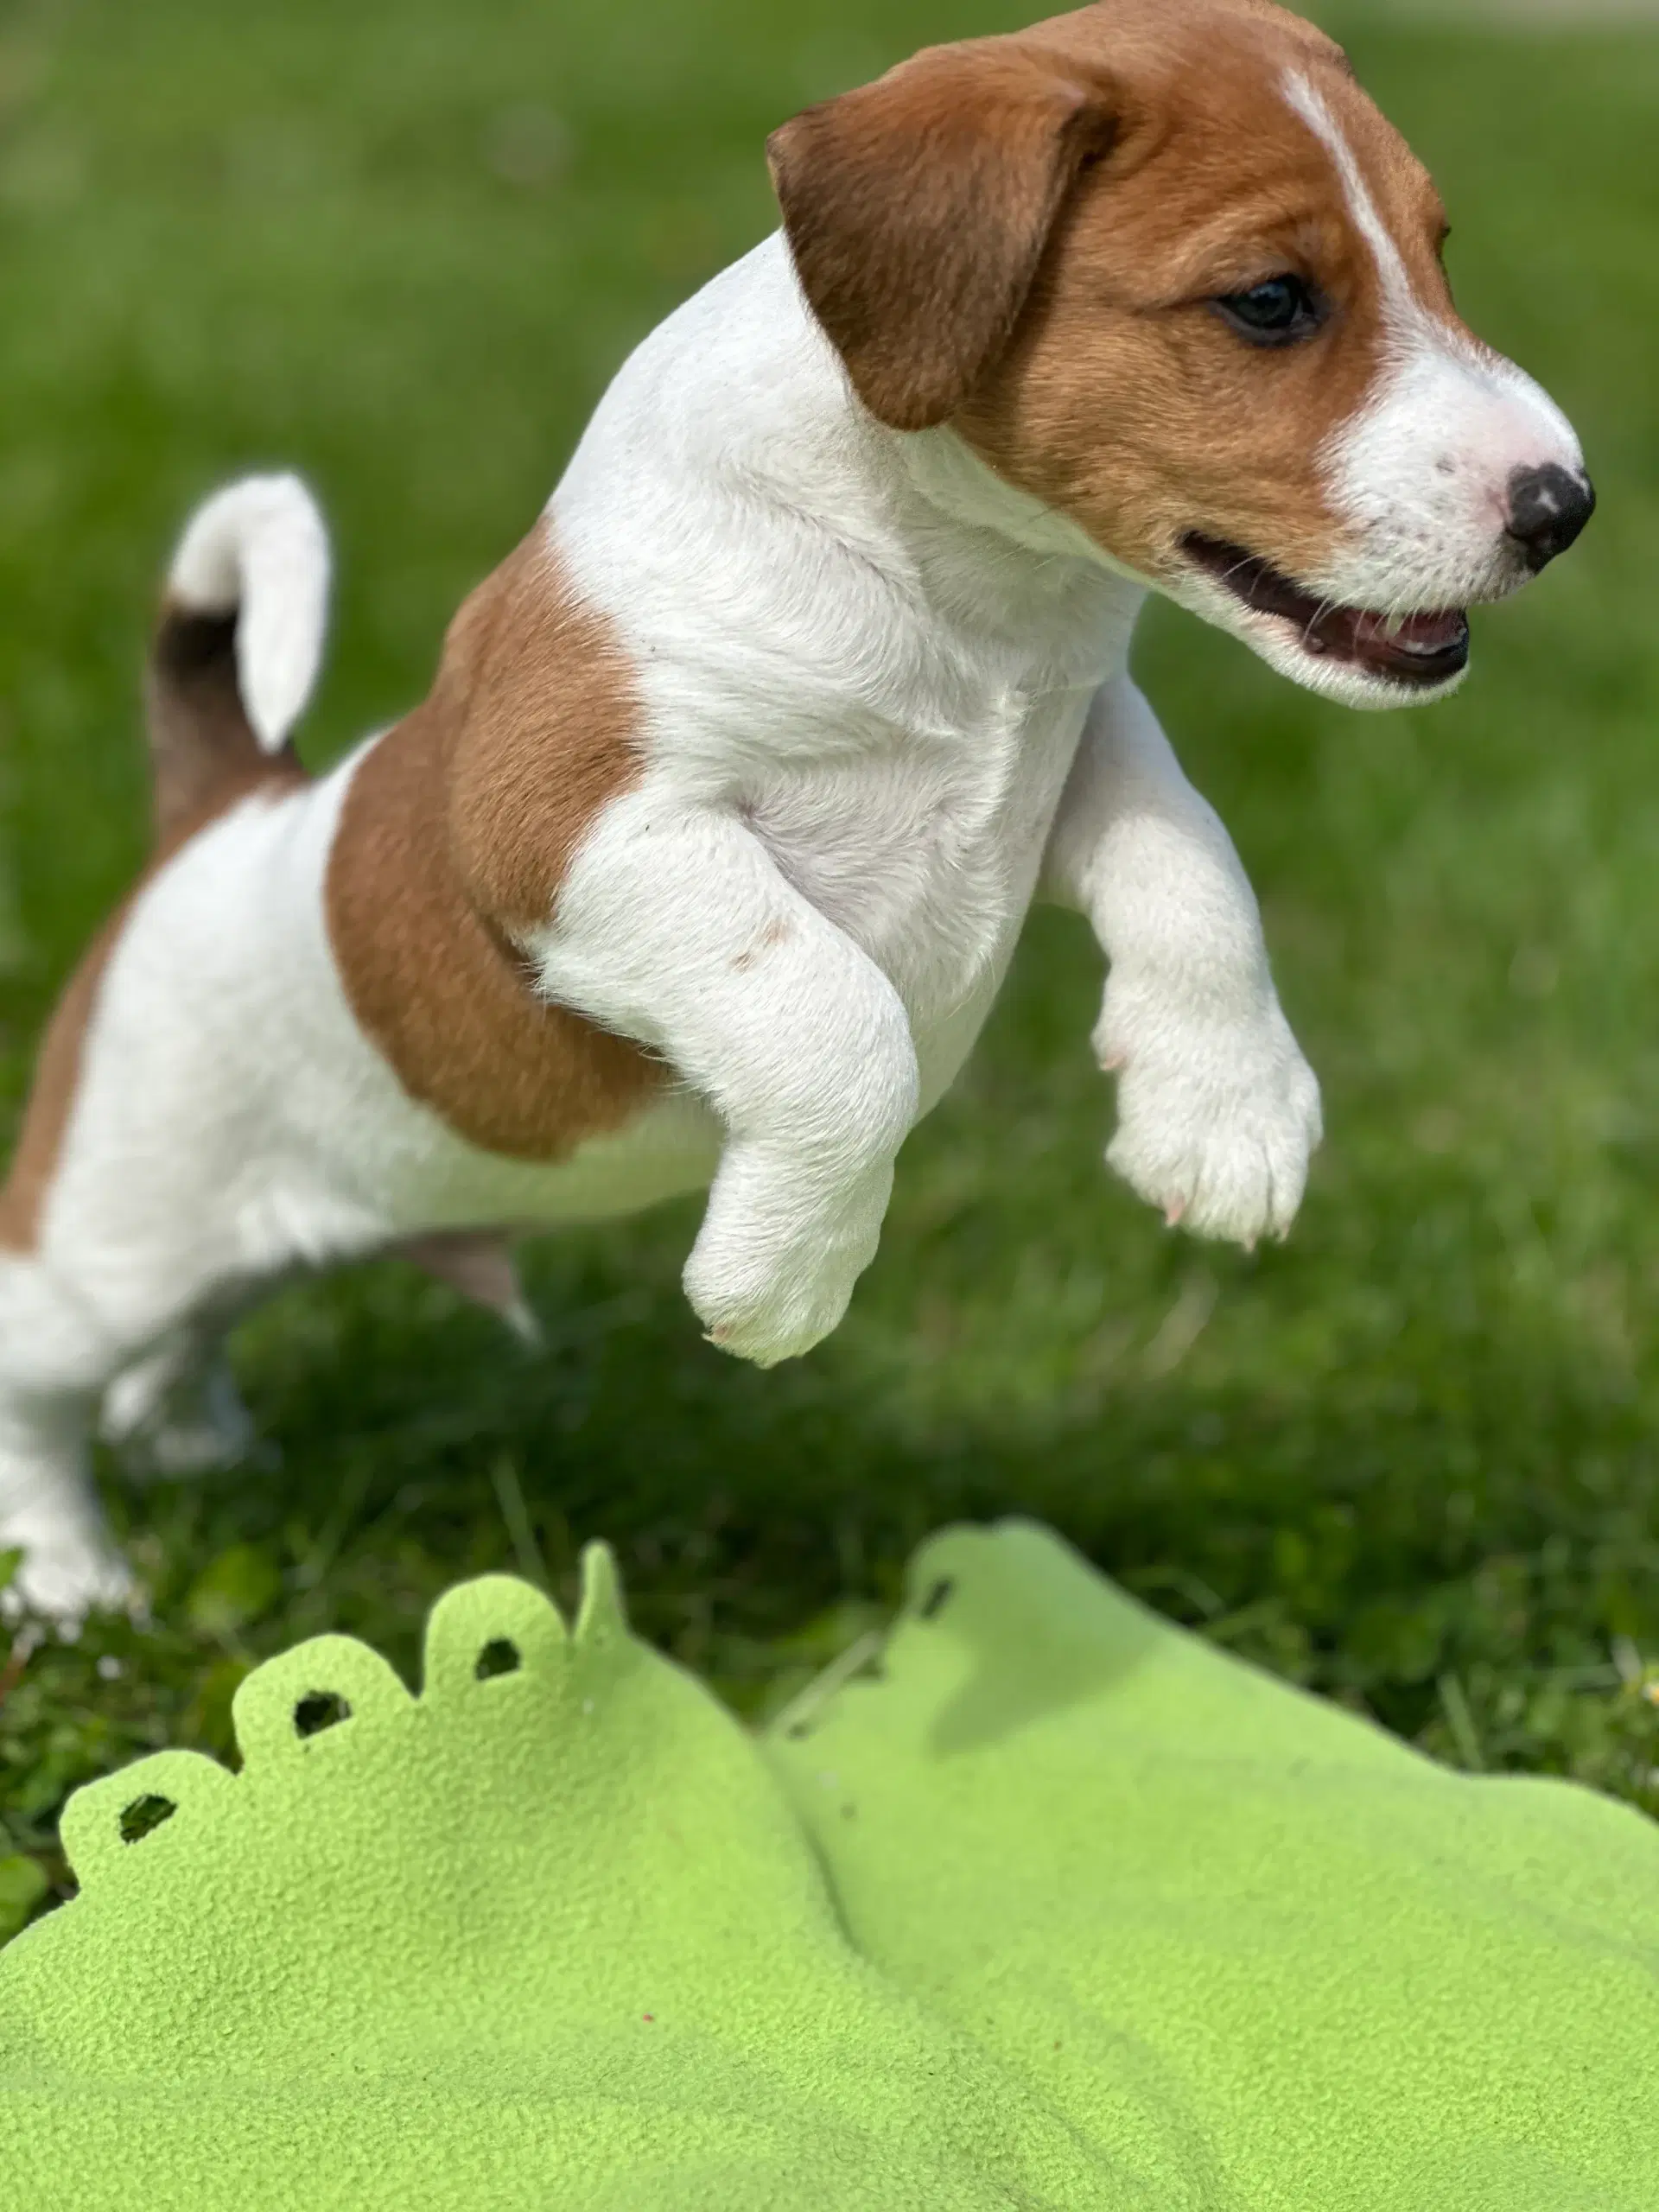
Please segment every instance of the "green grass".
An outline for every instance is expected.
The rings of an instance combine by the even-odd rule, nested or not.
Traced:
[[[906,1149],[884,1248],[840,1334],[806,1363],[761,1377],[707,1350],[677,1291],[695,1208],[538,1248],[530,1270],[550,1349],[532,1360],[437,1288],[390,1264],[290,1293],[244,1330],[238,1365],[281,1471],[139,1491],[103,1470],[112,1514],[156,1592],[154,1633],[102,1624],[1,1674],[0,1931],[60,1878],[53,1821],[69,1787],[163,1741],[226,1750],[229,1694],[257,1656],[325,1626],[363,1633],[407,1665],[424,1606],[457,1576],[513,1564],[565,1587],[580,1541],[613,1539],[642,1626],[749,1707],[776,1695],[893,1595],[907,1546],[954,1515],[1040,1514],[1151,1602],[1462,1764],[1573,1773],[1659,1811],[1659,1715],[1642,1681],[1659,1648],[1659,713],[1651,554],[1659,512],[1658,42],[1636,35],[1536,41],[1371,31],[1350,41],[1369,79],[1438,170],[1456,216],[1455,274],[1471,318],[1548,379],[1586,434],[1605,507],[1582,550],[1516,606],[1478,620],[1477,673],[1459,702],[1421,717],[1351,718],[1281,684],[1237,649],[1164,612],[1147,626],[1142,670],[1192,771],[1227,817],[1262,895],[1285,1001],[1326,1086],[1329,1137],[1294,1243],[1249,1260],[1170,1237],[1101,1168],[1110,1102],[1087,1053],[1099,963],[1077,925],[1039,916],[988,1039],[955,1095]],[[983,0],[622,0],[607,11],[552,0],[291,0],[255,10],[188,0],[86,0],[0,16],[0,1115],[12,1116],[53,989],[140,856],[145,796],[135,685],[154,575],[188,503],[229,470],[278,459],[310,472],[340,532],[338,645],[308,748],[317,761],[420,694],[453,605],[527,524],[626,346],[770,223],[760,143],[772,122],[931,37],[1017,21]]]

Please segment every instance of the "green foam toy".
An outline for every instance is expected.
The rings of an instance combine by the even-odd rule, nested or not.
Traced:
[[[62,1824],[81,1894],[0,1952],[0,2212],[1659,2212],[1659,1835],[1637,1816],[1563,1784],[1465,1780],[1154,1619],[1036,1529],[951,1532],[925,1548],[879,1679],[827,1685],[757,1744],[690,1677],[628,1634],[607,1554],[590,1550],[575,1630],[528,1585],[496,1576],[453,1590],[432,1613],[418,1697],[364,1645],[325,1636],[260,1667],[237,1694],[238,1774],[194,1754],[162,1752],[77,1794]]]
[[[880,1682],[852,1682],[768,1747],[827,1863],[852,1941],[906,1989],[971,2034],[1085,2135],[1141,2152],[1138,2114],[1185,2115],[1179,2165],[1147,2142],[1134,2163],[1156,2183],[1156,2202],[1241,2212],[1655,2212],[1659,2206],[1659,1832],[1632,1810],[1557,1781],[1456,1776],[1366,1723],[1284,1685],[1157,1619],[1044,1530],[1016,1523],[937,1537],[912,1564],[912,1602],[888,1646]]]

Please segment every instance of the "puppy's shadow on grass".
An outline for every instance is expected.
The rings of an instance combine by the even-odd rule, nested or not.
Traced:
[[[236,1350],[256,1421],[282,1452],[280,1466],[143,1492],[121,1487],[118,1509],[166,1617],[189,1616],[191,1587],[213,1560],[248,1547],[270,1563],[272,1600],[242,1639],[254,1655],[328,1627],[361,1634],[412,1670],[421,1618],[440,1589],[469,1573],[507,1567],[570,1598],[581,1543],[602,1535],[619,1551],[635,1624],[752,1711],[786,1673],[804,1626],[837,1607],[897,1605],[908,1554],[941,1524],[1022,1514],[1048,1522],[1136,1595],[1288,1675],[1336,1692],[1410,1735],[1430,1719],[1447,1668],[1510,1661],[1533,1647],[1606,1659],[1610,1575],[1655,1587],[1659,1556],[1645,1514],[1654,1485],[1637,1408],[1599,1397],[1566,1345],[1483,1339],[1445,1402],[1425,1402],[1387,1370],[1330,1374],[1315,1390],[1205,1383],[1177,1372],[972,1400],[949,1421],[918,1418],[915,1332],[883,1372],[871,1369],[869,1329],[763,1376],[704,1345],[678,1292],[677,1270],[696,1217],[685,1208],[621,1230],[531,1247],[528,1280],[548,1340],[534,1353],[410,1269],[386,1263],[292,1289],[247,1324]],[[1626,1496],[1609,1497],[1608,1466],[1627,1470]]]

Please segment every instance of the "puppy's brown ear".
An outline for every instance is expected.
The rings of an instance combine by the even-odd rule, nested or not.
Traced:
[[[810,305],[842,358],[859,397],[879,419],[896,429],[919,429],[944,422],[962,404],[1007,344],[1029,291],[1053,223],[1080,167],[1108,149],[1114,132],[1114,91],[1094,70],[1008,41],[990,40],[926,50],[875,82],[806,111],[772,135],[767,153],[797,272]]]

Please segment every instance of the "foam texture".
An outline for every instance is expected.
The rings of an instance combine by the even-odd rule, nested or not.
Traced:
[[[0,1952],[0,2206],[38,2212],[1655,2212],[1659,2206],[1659,1834],[1633,1815],[1561,1783],[1465,1780],[1155,1620],[1043,1531],[1016,1523],[934,1540],[877,1678],[825,1688],[757,1744],[694,1681],[628,1633],[607,1554],[591,1550],[575,1630],[528,1585],[493,1577],[453,1590],[432,1613],[418,1696],[365,1646],[325,1636],[260,1667],[237,1694],[238,1774],[192,1753],[162,1752],[77,1794],[62,1825],[81,1893]]]

